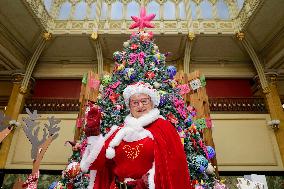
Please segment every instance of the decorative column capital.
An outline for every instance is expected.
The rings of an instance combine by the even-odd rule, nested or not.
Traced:
[[[49,32],[44,32],[42,35],[43,39],[46,41],[47,41],[51,40],[52,36],[53,35]]]
[[[91,35],[91,38],[94,40],[98,39],[98,33],[97,32],[93,32]]]
[[[267,79],[270,84],[275,84],[276,86],[277,83],[278,75],[280,75],[276,72],[266,72],[265,75]]]
[[[11,78],[12,83],[21,83],[22,82],[25,75],[24,73],[13,73],[12,76],[12,80]]]
[[[240,31],[236,33],[236,37],[239,41],[243,41],[243,40],[245,37],[245,33],[241,31]]]
[[[196,37],[194,32],[189,32],[188,35],[188,39],[191,41],[193,41],[195,38]]]

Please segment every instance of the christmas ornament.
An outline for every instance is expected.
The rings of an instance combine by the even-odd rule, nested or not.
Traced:
[[[129,45],[129,41],[127,41],[123,43],[123,45],[125,48],[129,47],[130,43]]]
[[[175,116],[174,114],[170,113],[167,115],[167,119],[172,123],[175,125],[178,124],[179,121],[178,120]]]
[[[84,74],[82,79],[82,83],[86,85],[87,83],[87,74]]]
[[[178,85],[177,81],[173,79],[174,80],[170,80],[170,82],[169,82],[171,87],[174,88]]]
[[[154,45],[154,50],[157,51],[158,50],[158,46],[156,45]]]
[[[57,183],[59,182],[55,181],[53,182],[51,182],[53,183],[49,185],[48,189],[56,189]]]
[[[130,48],[133,50],[135,50],[140,46],[136,44],[132,44]]]
[[[213,164],[209,163],[207,168],[205,172],[208,174],[213,174],[215,170],[215,168],[211,165]]]
[[[186,94],[190,92],[190,88],[189,88],[188,84],[184,84],[182,85],[178,85],[177,88],[179,90],[179,94],[182,95]]]
[[[155,15],[156,14],[152,14],[146,15],[146,8],[144,7],[142,7],[140,11],[140,17],[135,16],[131,16],[131,17],[134,22],[130,25],[129,29],[133,29],[139,27],[140,30],[146,28],[144,27],[150,28],[154,28],[154,25],[149,22],[152,21],[154,19]]]
[[[196,120],[195,119],[195,124],[199,131],[200,130],[207,128],[206,127],[206,122],[205,118],[201,118]]]
[[[112,77],[109,75],[104,75],[102,79],[102,85],[106,86],[112,81]]]
[[[112,102],[114,105],[118,99],[120,95],[114,92],[109,96],[109,98]]]
[[[173,66],[168,66],[167,69],[167,73],[170,79],[173,79],[177,72],[177,69]]]
[[[153,84],[154,88],[158,89],[159,87],[160,89],[161,84],[157,82],[154,82]]]
[[[121,62],[123,58],[122,53],[118,51],[117,51],[113,53],[113,59],[118,62]]]
[[[62,183],[59,181],[56,186],[55,189],[65,189],[63,183]]]
[[[65,171],[68,177],[70,178],[74,178],[79,174],[81,170],[80,168],[80,164],[77,162],[74,162],[70,163],[67,167]]]
[[[207,159],[202,155],[197,155],[196,158],[196,162],[199,167],[204,168],[203,172],[208,166],[208,162],[209,163]]]
[[[213,147],[209,146],[205,147],[207,148],[208,158],[210,159],[214,158],[215,154],[215,151]]]
[[[123,73],[124,74],[124,78],[127,80],[133,80],[135,78],[135,74],[136,74],[134,69],[132,68],[126,68]]]
[[[144,42],[150,40],[150,37],[148,33],[147,32],[143,32],[140,36],[140,40]]]
[[[161,95],[160,98],[159,107],[160,105],[160,107],[165,105],[167,101],[167,99],[165,95]]]
[[[202,87],[201,84],[200,80],[199,79],[195,79],[195,80],[190,81],[190,85],[193,91],[194,90],[195,90],[201,87]]]
[[[145,73],[145,77],[148,79],[153,79],[155,77],[155,73],[151,71]]]

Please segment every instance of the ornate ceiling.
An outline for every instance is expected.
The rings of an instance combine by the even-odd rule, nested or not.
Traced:
[[[245,0],[242,8],[242,1],[226,0],[222,1],[228,8],[230,19],[221,19],[216,17],[206,18],[200,17],[205,15],[203,4],[213,3],[217,5],[218,1],[198,1],[186,0],[182,1],[171,1],[177,8],[177,18],[166,20],[162,19],[153,21],[157,28],[152,30],[155,35],[155,41],[159,47],[161,52],[172,52],[167,63],[179,66],[183,63],[186,42],[188,32],[195,32],[195,38],[192,44],[190,70],[199,69],[205,73],[207,77],[242,77],[252,78],[256,73],[248,53],[235,37],[235,33],[241,29],[245,31],[246,37],[252,44],[267,70],[277,70],[280,74],[284,74],[283,62],[284,52],[284,45],[283,34],[284,22],[283,1],[275,0],[268,1],[262,0]],[[60,5],[70,2],[75,12],[77,3],[84,2],[91,5],[97,1],[70,1],[50,0],[50,8],[46,9],[47,1],[33,0],[1,0],[0,5],[0,77],[5,77],[18,70],[24,71],[27,63],[36,49],[42,38],[42,32],[47,31],[52,32],[52,39],[48,42],[40,56],[32,76],[39,78],[52,78],[57,77],[78,78],[89,69],[97,69],[97,56],[93,41],[89,36],[94,31],[98,33],[98,39],[102,47],[104,61],[104,65],[113,64],[112,55],[114,51],[121,50],[123,42],[127,40],[131,31],[127,29],[131,21],[127,19],[116,20],[111,18],[111,8],[115,1],[100,1],[107,4],[106,12],[108,16],[104,19],[89,19],[79,20],[71,16],[64,20],[58,20],[54,15],[60,15]],[[180,4],[189,5],[190,9],[184,12],[184,20]],[[159,8],[160,19],[167,12],[164,8]],[[124,7],[130,1],[119,1]],[[163,1],[159,6],[163,7],[167,1]],[[128,15],[127,11],[123,10],[123,15]],[[52,9],[52,1],[56,6]]]

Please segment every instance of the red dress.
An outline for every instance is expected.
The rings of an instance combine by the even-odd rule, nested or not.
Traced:
[[[95,162],[90,166],[90,170],[97,170],[96,178],[95,180],[94,189],[112,189],[116,188],[115,183],[115,177],[122,181],[126,178],[139,179],[151,169],[154,161],[155,168],[154,177],[155,189],[191,189],[190,180],[186,158],[183,147],[181,143],[180,138],[175,128],[166,120],[160,118],[144,128],[151,132],[154,139],[147,137],[138,141],[130,142],[122,141],[115,149],[115,157],[112,159],[107,159],[105,155],[106,154],[106,150],[110,142],[114,137],[116,135],[117,131],[112,134],[106,141],[104,146]]]

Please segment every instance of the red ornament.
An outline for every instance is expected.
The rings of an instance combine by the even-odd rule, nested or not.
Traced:
[[[70,178],[74,178],[79,174],[81,170],[80,168],[80,164],[77,162],[73,162],[71,163],[67,166],[66,171],[65,171],[68,177]]]
[[[169,113],[167,116],[167,118],[170,122],[174,124],[178,124],[178,119],[173,115],[175,114]]]
[[[145,73],[145,77],[149,79],[153,79],[155,77],[155,73],[151,71]]]
[[[73,187],[74,187],[72,183],[67,183],[66,187],[68,188],[66,189],[73,189]]]
[[[109,96],[109,97],[113,104],[115,104],[117,100],[120,95],[114,92]]]
[[[132,44],[130,48],[133,50],[135,50],[140,46],[136,44]]]

